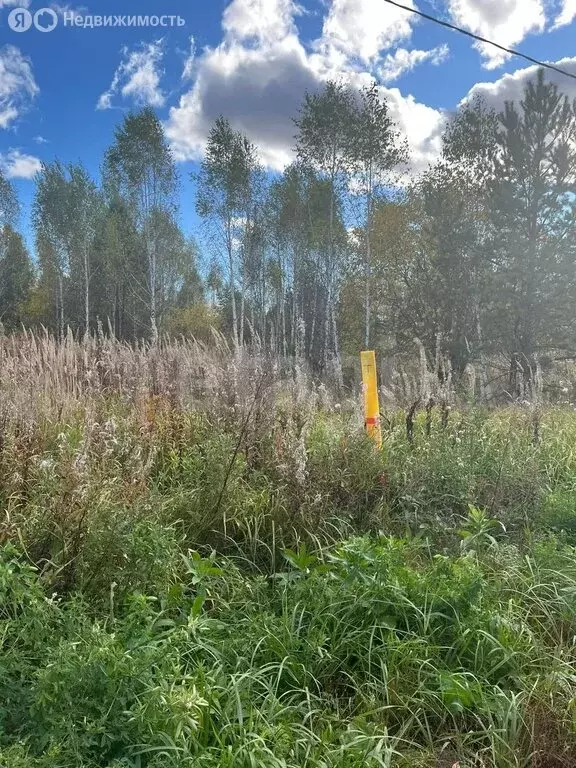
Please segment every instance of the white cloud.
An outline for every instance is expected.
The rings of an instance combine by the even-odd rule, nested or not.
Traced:
[[[233,0],[224,15],[224,37],[219,46],[205,50],[194,62],[195,77],[189,90],[181,97],[179,105],[171,109],[166,128],[176,158],[181,161],[201,158],[207,135],[216,118],[224,113],[235,129],[243,131],[258,147],[266,167],[279,170],[292,161],[295,129],[293,118],[297,116],[305,93],[319,90],[328,79],[338,79],[356,88],[374,81],[372,75],[366,68],[350,62],[346,53],[326,44],[326,24],[322,38],[307,50],[299,38],[293,19],[300,9],[289,0]],[[381,93],[388,98],[391,114],[408,136],[416,166],[420,168],[436,156],[439,148],[439,127],[443,119],[443,114],[394,89],[381,88]]]
[[[199,65],[196,79],[190,91],[183,96],[178,107],[171,109],[166,135],[171,139],[176,156],[180,160],[197,158],[201,155],[208,132],[215,119],[221,114],[225,114],[237,130],[242,130],[260,147],[263,161],[272,168],[279,169],[289,162],[295,129],[291,119],[296,115],[306,90],[316,90],[319,81],[310,68],[304,52],[296,38],[291,36],[271,47],[248,49],[238,44],[224,45],[205,53]]]
[[[19,113],[15,107],[11,106],[5,106],[0,112],[0,129],[4,129],[8,127],[10,123],[18,117]]]
[[[454,22],[472,32],[507,47],[512,47],[518,44],[530,33],[543,31],[545,26],[545,0],[447,0],[449,12]],[[509,55],[488,44],[477,42],[475,46],[483,56],[485,69],[493,69],[499,67],[508,59]]]
[[[4,154],[0,154],[0,167],[9,179],[21,178],[22,179],[32,179],[41,169],[41,163],[39,159],[35,157],[21,152],[17,149],[12,149]]]
[[[559,12],[553,23],[552,29],[556,29],[571,24],[576,17],[576,0],[562,0]]]
[[[98,101],[97,108],[102,110],[112,108],[114,99],[120,97],[132,101],[139,106],[148,105],[161,108],[165,102],[165,97],[160,85],[162,71],[159,69],[163,54],[163,39],[152,43],[139,45],[136,49],[131,51],[126,47],[122,49],[122,60],[115,74],[109,89],[101,95]]]
[[[0,128],[8,128],[10,124],[18,118],[21,113],[27,109],[30,103],[39,92],[38,86],[35,81],[30,60],[22,54],[16,46],[6,45],[0,48]]]
[[[413,173],[419,173],[425,170],[429,164],[437,160],[440,154],[442,142],[441,138],[445,123],[445,113],[419,102],[411,95],[405,96],[396,88],[380,88],[381,94],[387,98],[391,116],[398,126],[402,135],[407,138],[410,151],[410,168]]]
[[[425,50],[398,48],[391,54],[387,54],[385,58],[381,60],[378,66],[378,74],[381,80],[385,82],[390,82],[397,79],[406,73],[412,70],[418,65],[427,62],[438,65],[446,61],[449,56],[449,50],[448,45],[444,44],[429,50]]]
[[[80,15],[82,16],[88,14],[88,8],[84,6],[73,6],[67,3],[63,3],[53,2],[50,6],[58,15],[62,17],[68,13],[72,13],[76,16]]]
[[[33,140],[38,144],[44,144],[49,143],[47,139],[40,135],[36,135]]]
[[[411,36],[412,26],[416,20],[416,16],[380,0],[332,0],[329,11],[324,21],[322,38],[318,42],[319,49],[327,55],[342,54],[350,59],[358,59],[366,64],[376,59],[381,51]],[[414,8],[413,0],[405,0],[405,5]]]
[[[30,4],[31,0],[0,0],[0,10],[4,7],[9,7],[16,6],[22,8],[28,8]]]
[[[225,35],[240,41],[246,41],[253,40],[261,44],[268,44],[282,39],[295,31],[293,18],[301,9],[291,0],[234,0],[227,7],[224,12],[222,24]]]
[[[196,51],[196,46],[195,39],[192,35],[190,38],[190,51],[185,61],[184,68],[182,76],[182,80],[192,80],[194,76],[195,71]]]
[[[539,68],[535,65],[520,69],[512,73],[506,74],[494,82],[476,83],[462,101],[464,102],[478,96],[482,97],[488,105],[498,110],[502,109],[505,101],[519,101],[522,97],[526,83],[535,76]],[[556,83],[561,91],[565,93],[572,99],[576,99],[576,81],[553,71],[547,70],[545,75],[547,80]],[[553,63],[558,67],[576,75],[576,57],[568,57]]]

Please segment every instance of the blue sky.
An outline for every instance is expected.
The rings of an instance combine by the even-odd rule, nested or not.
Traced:
[[[30,242],[29,209],[33,194],[33,176],[41,160],[82,161],[97,179],[103,154],[113,139],[113,131],[127,110],[151,103],[165,124],[182,177],[182,223],[187,232],[195,231],[194,191],[188,175],[195,169],[209,126],[222,113],[260,147],[263,162],[274,172],[290,161],[294,129],[291,120],[306,90],[318,88],[329,78],[342,79],[357,87],[375,78],[411,148],[413,173],[419,172],[438,155],[440,133],[447,114],[472,93],[480,92],[497,107],[507,98],[517,98],[533,69],[520,59],[502,57],[499,53],[377,0],[137,0],[88,0],[65,6],[34,0],[0,0],[0,166],[16,185],[24,207],[22,225]],[[576,74],[576,0],[404,0],[408,4],[543,60],[558,62]],[[172,15],[183,18],[183,26],[82,28],[64,25],[64,13],[86,16]],[[14,32],[8,25],[9,13],[22,6],[33,12],[51,6],[60,18],[53,32]],[[576,81],[552,77],[576,98]]]

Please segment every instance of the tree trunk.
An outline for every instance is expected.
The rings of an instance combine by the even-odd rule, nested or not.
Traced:
[[[309,342],[308,347],[308,356],[309,360],[313,361],[314,345],[315,336],[316,332],[316,323],[318,300],[318,285],[315,281],[314,292],[312,319]]]
[[[84,249],[84,271],[85,293],[84,300],[85,298],[85,334],[87,338],[90,332],[90,308],[89,285],[89,265],[88,248],[85,244]]]
[[[372,173],[370,169],[369,174],[369,187],[367,203],[366,232],[366,251],[365,274],[365,349],[368,350],[370,346],[371,326],[371,241],[372,215]]]
[[[63,286],[63,277],[60,271],[58,276],[59,288],[59,333],[61,343],[64,339],[64,309]]]
[[[240,326],[239,345],[241,349],[244,345],[244,337],[245,315],[245,284],[244,269],[243,273],[241,285],[241,298],[240,321]]]
[[[231,221],[228,217],[226,228],[226,233],[229,268],[229,282],[231,297],[233,336],[233,341],[236,352],[239,346],[238,331],[238,323],[236,302],[235,289],[235,281],[234,266]]]
[[[335,176],[333,172],[331,177],[330,186],[329,227],[328,261],[327,280],[326,307],[324,317],[323,339],[322,366],[323,370],[326,370],[330,352],[330,333],[332,329],[331,318],[331,313],[334,264],[334,244],[335,188]]]
[[[150,315],[151,337],[152,343],[156,344],[158,340],[157,315],[156,279],[156,270],[157,266],[156,253],[156,245],[153,237],[152,240],[149,244],[149,271],[150,293]]]
[[[331,305],[330,309],[332,324],[332,328],[334,343],[334,363],[336,380],[339,387],[343,387],[343,380],[339,342],[339,337],[334,306]]]

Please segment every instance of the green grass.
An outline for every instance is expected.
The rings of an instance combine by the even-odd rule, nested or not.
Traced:
[[[383,452],[378,453],[363,435],[356,411],[282,401],[263,406],[250,421],[234,406],[210,414],[156,397],[132,401],[100,396],[86,405],[41,419],[4,418],[0,437],[0,506],[3,540],[0,550],[0,765],[9,768],[141,768],[214,766],[280,768],[472,766],[555,768],[576,765],[576,413],[566,409],[544,409],[536,441],[532,413],[518,408],[452,413],[446,429],[435,416],[428,435],[424,418],[417,420],[413,445],[407,440],[402,412],[387,414]]]
[[[503,766],[530,765],[537,750],[549,760],[573,754],[576,611],[576,569],[573,550],[549,540],[524,557],[512,546],[479,557],[474,550],[460,556],[432,556],[422,542],[383,537],[360,537],[322,552],[287,552],[286,569],[271,577],[247,574],[229,559],[207,558],[191,553],[182,559],[179,577],[153,595],[135,593],[118,603],[111,587],[107,609],[97,615],[78,598],[62,601],[47,595],[36,572],[9,546],[3,551],[0,575],[4,648],[1,684],[2,765],[75,766],[327,766],[434,765],[436,760]]]

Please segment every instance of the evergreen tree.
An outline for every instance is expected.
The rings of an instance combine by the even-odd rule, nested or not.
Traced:
[[[576,291],[576,199],[573,192],[576,175],[576,113],[574,103],[554,84],[546,80],[541,69],[534,80],[529,82],[519,103],[507,103],[499,118],[497,164],[491,190],[491,213],[493,224],[493,246],[499,260],[491,320],[491,333],[510,356],[513,367],[521,369],[525,377],[532,378],[537,355],[554,348],[573,349],[576,341],[575,328],[572,317]]]
[[[6,330],[16,330],[25,322],[26,312],[26,303],[29,298],[33,284],[34,274],[30,256],[24,244],[22,236],[7,223],[0,232],[0,321]]]

